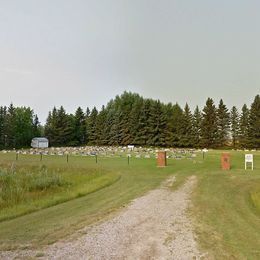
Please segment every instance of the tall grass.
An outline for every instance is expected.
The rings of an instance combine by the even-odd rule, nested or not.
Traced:
[[[73,199],[78,198],[108,186],[120,179],[120,174],[103,170],[99,170],[91,168],[82,168],[78,166],[68,167],[63,164],[59,165],[44,165],[38,166],[34,164],[16,164],[0,163],[0,222],[30,213],[59,204]]]
[[[27,200],[28,200],[32,193],[46,191],[50,189],[54,189],[58,187],[67,186],[70,184],[63,179],[62,175],[48,170],[46,166],[42,166],[37,170],[31,171],[29,167],[27,170],[16,170],[13,166],[9,169],[0,169],[0,209],[11,207]]]

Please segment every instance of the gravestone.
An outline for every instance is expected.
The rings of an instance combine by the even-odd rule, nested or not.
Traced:
[[[165,167],[167,165],[166,152],[164,151],[158,151],[157,164],[158,167]]]
[[[221,158],[221,162],[222,170],[230,170],[231,166],[231,162],[230,155],[229,153],[222,153]]]

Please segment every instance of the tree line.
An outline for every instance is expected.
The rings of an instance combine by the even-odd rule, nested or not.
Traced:
[[[32,109],[28,107],[16,107],[12,104],[8,107],[4,106],[0,106],[0,149],[9,148],[17,148],[29,146],[33,137],[41,135],[41,129],[37,115],[35,115]]]
[[[67,113],[62,105],[59,109],[55,107],[49,113],[44,127],[40,126],[38,118],[30,108],[22,107],[15,108],[12,104],[8,107],[0,107],[0,148],[29,146],[33,136],[46,136],[52,146],[110,145],[127,145],[173,147],[214,148],[223,148],[227,147],[240,148],[260,148],[260,95],[255,96],[254,100],[250,107],[245,104],[240,110],[234,106],[229,110],[222,100],[216,105],[212,98],[208,98],[204,107],[200,110],[198,106],[192,111],[187,103],[183,108],[178,104],[164,104],[158,100],[146,99],[137,94],[125,91],[121,96],[117,96],[109,102],[98,111],[96,107],[84,110],[79,106],[74,114]]]
[[[256,96],[249,109],[245,103],[240,112],[234,105],[230,111],[221,99],[216,107],[212,98],[208,98],[204,107],[201,112],[198,106],[192,111],[187,103],[183,109],[180,105],[171,103],[165,104],[158,100],[146,99],[135,93],[124,92],[121,96],[117,96],[109,102],[98,111],[95,106],[91,111],[88,107],[85,112],[79,107],[74,114],[67,114],[63,107],[55,108],[49,112],[45,127],[45,134],[49,139],[50,143],[55,146],[68,145],[74,146],[77,145],[127,145],[131,144],[141,146],[182,147],[194,147],[223,148],[229,146],[236,148],[260,148],[260,95]]]

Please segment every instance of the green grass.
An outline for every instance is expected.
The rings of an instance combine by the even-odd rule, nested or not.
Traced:
[[[259,214],[260,212],[260,192],[258,188],[257,191],[251,192],[250,191],[250,195],[253,205]]]
[[[120,175],[106,170],[100,170],[92,168],[81,168],[73,165],[69,168],[62,165],[60,167],[49,165],[50,166],[43,165],[35,166],[37,165],[28,164],[27,164],[26,160],[20,162],[12,163],[11,168],[8,168],[8,163],[1,163],[0,168],[0,222],[5,220],[10,219],[36,211],[65,202],[69,200],[77,198],[98,190],[110,185],[119,180]]]
[[[94,190],[86,196],[82,196],[57,205],[33,212],[33,213],[18,217],[13,219],[0,222],[0,246],[3,248],[12,248],[22,244],[28,244],[35,246],[52,243],[58,239],[65,236],[86,225],[94,222],[100,219],[129,202],[130,200],[159,185],[171,172],[172,168],[159,169],[155,166],[155,162],[152,160],[131,159],[129,166],[126,158],[102,158],[96,165],[95,158],[89,157],[73,157],[67,165],[65,158],[57,156],[44,157],[43,163],[49,168],[57,169],[66,176],[69,174],[74,175],[77,171],[81,172],[84,168],[86,172],[93,171],[100,172],[104,176],[111,174],[117,177],[117,181],[112,183],[101,189]],[[37,157],[33,156],[21,156],[16,167],[39,167]],[[93,181],[82,182],[82,177],[77,177],[77,195],[79,190],[96,183]],[[12,154],[1,155],[2,163],[8,164],[12,164]]]
[[[189,212],[194,222],[195,231],[197,235],[200,248],[216,259],[260,259],[260,212],[259,208],[260,194],[260,152],[255,152],[255,171],[244,171],[244,153],[230,151],[232,158],[232,169],[228,171],[220,171],[220,151],[210,151],[203,160],[200,154],[194,159],[169,160],[169,166],[165,168],[157,168],[154,159],[142,159],[130,158],[130,165],[127,165],[127,158],[99,158],[97,165],[94,157],[71,157],[68,164],[64,156],[45,156],[42,163],[37,156],[20,156],[16,165],[16,169],[39,169],[43,163],[52,172],[60,174],[63,181],[70,183],[74,181],[75,192],[67,201],[61,204],[58,199],[52,206],[12,219],[0,222],[0,248],[10,249],[20,246],[41,247],[41,245],[51,244],[61,238],[71,234],[84,226],[105,218],[133,199],[158,186],[164,179],[173,174],[177,177],[173,189],[180,187],[190,175],[197,175],[198,183],[192,198],[193,206]],[[0,154],[0,163],[11,167],[15,154]],[[94,184],[95,180],[106,176],[110,179],[110,173],[115,177],[111,183],[104,181],[109,185]],[[84,179],[86,174],[92,172],[97,177],[92,180]],[[92,191],[86,187],[95,187]],[[57,196],[63,192],[57,192]]]
[[[259,210],[260,190],[260,156],[259,152],[255,158],[257,167],[253,172],[243,170],[243,153],[232,153],[232,170],[224,172],[218,169],[217,159],[220,153],[213,153],[208,160],[212,167],[197,173],[199,179],[198,186],[194,193],[193,200],[194,208],[190,211],[194,217],[195,228],[200,244],[201,248],[208,252],[215,259],[260,259],[260,214]]]

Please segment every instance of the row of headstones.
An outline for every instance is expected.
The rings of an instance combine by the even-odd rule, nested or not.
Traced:
[[[127,147],[106,147],[88,146],[83,147],[54,147],[42,149],[32,148],[28,150],[24,149],[19,150],[3,151],[3,153],[12,152],[14,151],[19,154],[29,154],[34,155],[32,154],[41,155],[39,154],[48,155],[74,155],[89,156],[93,156],[97,155],[102,156],[112,157],[116,156],[121,157],[126,156],[138,158],[157,158],[158,149],[154,148],[144,148],[140,147],[136,148],[136,147],[130,149]],[[199,152],[200,150],[195,151],[190,149],[185,150],[183,149],[178,150],[176,149],[165,149],[168,153],[168,158],[182,159],[183,158],[193,158],[197,156],[195,152]]]

